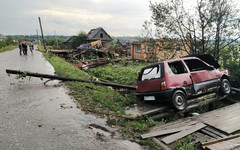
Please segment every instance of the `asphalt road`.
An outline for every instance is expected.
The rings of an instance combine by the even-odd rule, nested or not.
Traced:
[[[100,149],[111,149],[115,150],[120,149],[140,149],[139,145],[120,139],[107,137],[107,140],[99,140],[96,135],[96,132],[88,127],[89,124],[94,123],[109,128],[106,125],[105,120],[90,114],[86,114],[76,107],[76,105],[71,97],[67,95],[68,90],[57,81],[50,81],[46,85],[42,84],[47,80],[41,80],[38,78],[15,79],[16,75],[12,75],[8,76],[5,71],[7,69],[35,72],[50,74],[54,74],[54,68],[45,60],[40,52],[34,50],[34,54],[23,55],[19,55],[19,50],[15,48],[15,50],[3,53],[0,53],[0,149],[5,150],[32,149],[36,150],[40,149],[49,150],[60,149],[65,150],[70,149],[89,149],[93,150]]]

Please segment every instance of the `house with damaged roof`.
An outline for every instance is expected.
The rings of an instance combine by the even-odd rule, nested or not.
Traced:
[[[86,43],[90,43],[98,40],[101,40],[103,46],[106,46],[106,43],[110,42],[111,40],[112,42],[112,39],[110,35],[101,27],[97,27],[99,28],[92,29],[88,32],[86,41],[88,42]]]

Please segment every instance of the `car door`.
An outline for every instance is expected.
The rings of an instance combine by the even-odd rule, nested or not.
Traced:
[[[218,76],[217,77],[216,69],[200,60],[201,59],[186,59],[188,60],[184,60],[190,72],[190,76],[194,86],[194,89],[196,93],[200,91],[206,91],[211,88],[217,86],[219,81],[220,80]]]
[[[166,78],[168,78],[167,83],[167,85],[169,89],[182,88],[187,92],[187,94],[188,96],[190,92],[191,94],[192,86],[192,80],[191,82],[190,74],[184,65],[184,63],[180,60],[176,60],[178,61],[171,61],[167,63],[166,64],[167,67],[166,67],[168,75]]]

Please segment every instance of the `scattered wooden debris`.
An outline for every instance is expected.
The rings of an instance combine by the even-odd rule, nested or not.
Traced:
[[[203,143],[202,142],[202,147],[203,149],[214,150],[231,150],[233,149],[240,148],[240,134],[236,134],[238,135],[234,135],[219,139]]]
[[[98,66],[103,65],[114,62],[114,63],[122,61],[131,60],[131,58],[117,59],[100,58],[99,58],[97,59],[92,59],[80,62],[76,65],[78,68],[82,69],[89,68],[93,68]]]
[[[240,89],[232,87],[232,89],[231,87],[232,91],[239,93],[240,93]]]
[[[154,142],[165,150],[171,150],[171,148],[170,148],[165,144],[156,138],[153,138],[153,140]]]
[[[136,87],[134,86],[129,85],[125,85],[109,82],[93,81],[81,79],[73,78],[64,77],[60,76],[45,74],[35,73],[23,71],[12,70],[6,69],[6,73],[11,74],[18,74],[24,76],[22,77],[29,76],[41,78],[45,78],[53,80],[71,81],[76,81],[81,82],[92,83],[101,85],[114,87],[117,88],[126,88],[130,90],[136,90]]]
[[[163,143],[168,144],[172,143],[172,142],[185,136],[195,132],[207,135],[211,137],[210,139],[218,139],[217,141],[219,140],[228,138],[229,135],[239,130],[240,130],[240,125],[239,127],[240,121],[240,113],[239,106],[240,108],[240,103],[236,103],[229,106],[205,113],[198,116],[191,117],[180,119],[179,120],[162,125],[156,126],[151,129],[150,128],[150,132],[142,135],[140,136],[144,139],[152,137],[156,137],[160,138]],[[239,136],[238,141],[240,140],[240,134]],[[238,145],[240,147],[240,143],[237,143]]]
[[[177,140],[190,134],[201,129],[205,127],[206,125],[202,123],[198,123],[192,126],[189,126],[189,127],[179,132],[172,135],[166,137],[162,139],[163,142],[167,144],[169,144],[175,141],[176,140]]]
[[[60,54],[66,54],[70,53],[70,50],[47,50],[47,53],[51,53]]]

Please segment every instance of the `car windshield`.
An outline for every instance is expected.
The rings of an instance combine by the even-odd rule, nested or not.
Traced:
[[[155,66],[148,68],[145,69],[142,74],[141,81],[153,79],[160,78],[163,76],[163,71],[161,70],[164,70],[160,67],[163,65],[159,65]]]

